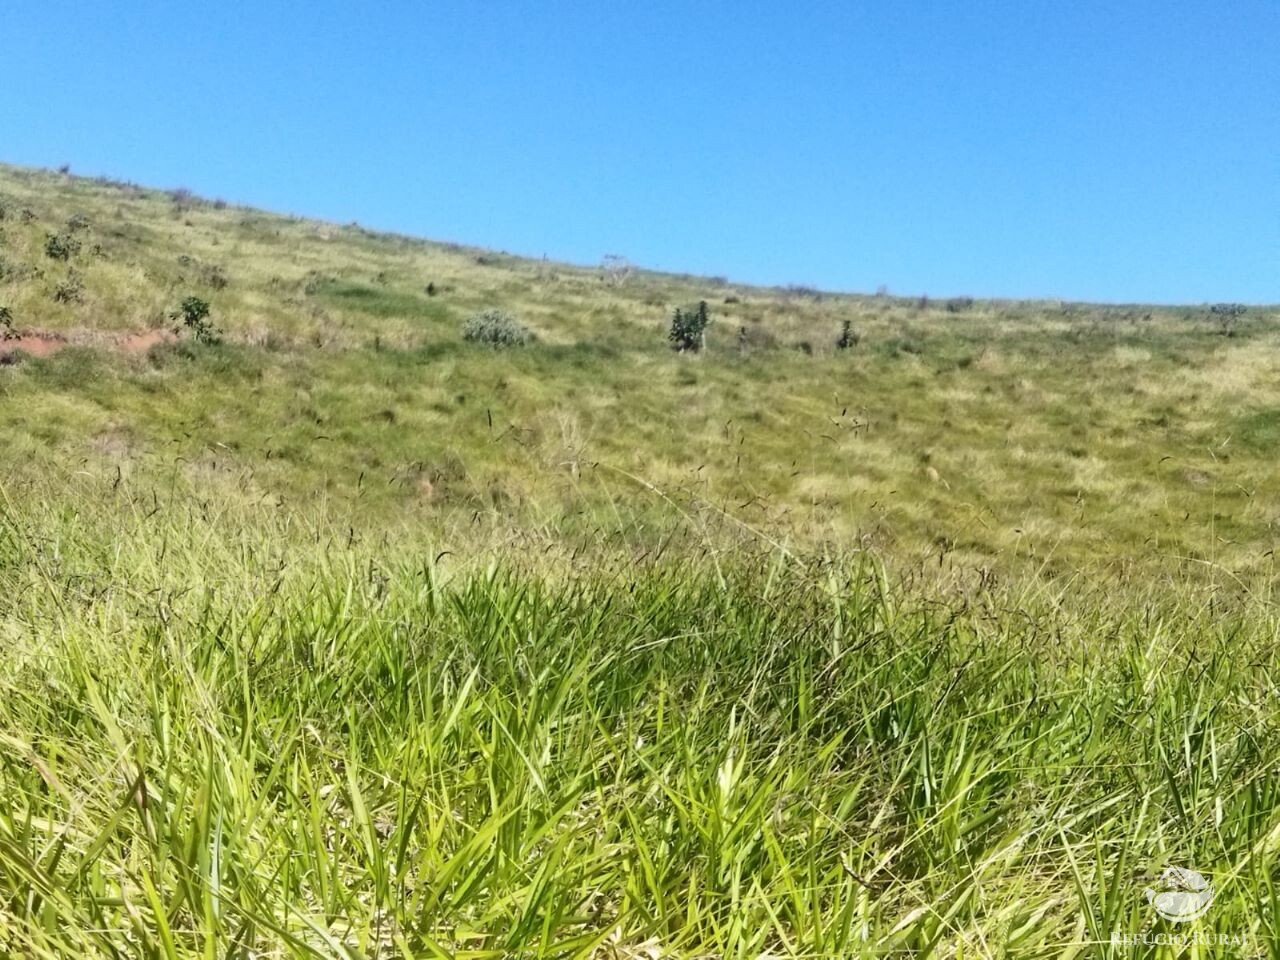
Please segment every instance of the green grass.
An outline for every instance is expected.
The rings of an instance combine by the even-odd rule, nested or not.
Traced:
[[[442,304],[434,302],[425,296],[404,292],[394,292],[360,284],[329,281],[318,286],[314,295],[321,301],[343,308],[382,318],[420,318],[424,320],[441,320],[449,318],[449,309]]]
[[[1276,618],[1270,597],[1153,585],[1098,596],[1072,583],[1021,590],[903,586],[871,563],[784,561],[774,552],[717,563],[594,563],[588,571],[480,567],[443,574],[430,557],[366,550],[320,535],[310,548],[285,524],[238,530],[167,506],[159,515],[119,515],[110,538],[82,518],[6,515],[0,569],[5,682],[0,704],[0,892],[8,949],[28,956],[383,957],[1127,956],[1103,943],[1115,932],[1174,930],[1151,914],[1140,892],[1165,864],[1193,865],[1215,879],[1215,907],[1197,929],[1245,937],[1252,955],[1276,955],[1280,742],[1274,695]]]
[[[1252,308],[1236,337],[1218,336],[1203,309],[980,301],[958,312],[907,298],[832,295],[638,271],[620,284],[593,270],[273,215],[123,186],[0,166],[0,296],[20,333],[65,336],[62,352],[0,366],[0,956],[47,958],[704,958],[1280,956],[1280,802],[1275,575],[1280,338],[1274,309]],[[1167,865],[1200,869],[1214,882],[1213,909],[1192,926],[1159,920],[1142,893]],[[122,352],[120,334],[166,328],[186,295],[208,300],[226,341]],[[464,319],[488,307],[512,312],[537,338],[521,349],[495,350],[462,341]],[[671,310],[703,299],[712,306],[707,351],[677,356],[664,342]],[[1239,938],[1225,949],[1112,945],[1113,933],[1158,937],[1190,931]],[[80,213],[90,222],[69,265],[45,257],[45,238]],[[85,284],[83,303],[56,303],[52,293],[73,267]],[[845,319],[861,337],[851,351],[833,346]]]

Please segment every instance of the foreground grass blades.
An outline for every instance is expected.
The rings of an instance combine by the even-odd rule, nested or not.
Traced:
[[[599,563],[588,576],[562,577],[519,568],[442,571],[409,554],[381,560],[339,543],[283,548],[283,539],[166,512],[117,528],[114,543],[68,514],[9,510],[0,526],[0,938],[6,954],[39,957],[601,957],[1142,956],[1157,948],[1112,946],[1112,934],[1168,931],[1141,893],[1165,865],[1188,865],[1213,877],[1216,901],[1195,929],[1243,937],[1242,955],[1276,955],[1280,795],[1274,607],[1258,595],[1040,585],[1032,590],[904,586],[867,561],[815,562],[746,555],[731,565]]]

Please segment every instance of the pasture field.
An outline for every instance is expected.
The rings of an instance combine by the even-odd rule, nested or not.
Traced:
[[[0,166],[0,449],[0,955],[25,957],[690,958],[1280,956],[1280,749],[1274,547],[1280,511],[1280,311],[1254,306],[1228,328],[1204,308],[839,295],[632,270],[578,267],[269,214],[172,192]],[[1170,866],[1200,870],[1213,884],[1209,911],[1188,924],[1160,918],[1147,895]],[[528,346],[494,349],[462,340],[463,322],[489,307],[509,311],[535,334]],[[665,343],[672,311],[701,301],[713,317],[705,351],[681,355]],[[206,301],[222,342],[198,344],[176,318],[189,296]]]

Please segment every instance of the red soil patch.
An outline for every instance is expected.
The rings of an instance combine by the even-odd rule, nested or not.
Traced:
[[[140,333],[126,335],[117,340],[118,347],[126,353],[143,353],[160,344],[174,342],[177,338],[172,332],[165,330],[154,330]]]
[[[16,359],[16,354],[21,353],[31,357],[46,357],[69,345],[67,338],[57,334],[29,332],[18,336],[0,340],[0,362],[11,363]],[[109,345],[125,353],[134,354],[144,353],[157,345],[176,341],[176,335],[166,330],[153,330],[117,336],[109,341],[76,339],[84,345]]]
[[[0,358],[10,359],[15,353],[20,352],[35,357],[45,357],[65,347],[67,343],[64,338],[53,335],[24,335],[8,339],[0,340]]]

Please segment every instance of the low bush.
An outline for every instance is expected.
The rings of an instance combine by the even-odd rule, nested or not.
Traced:
[[[495,347],[520,346],[528,344],[533,338],[531,331],[510,314],[498,309],[488,309],[474,315],[465,322],[463,329],[463,339],[469,342],[484,344]]]
[[[68,233],[62,234],[49,234],[46,239],[45,248],[46,255],[51,259],[67,262],[74,255],[79,252],[81,242]]]
[[[73,269],[68,272],[67,277],[56,285],[52,298],[58,303],[69,304],[78,304],[83,302],[84,284],[79,274]]]

